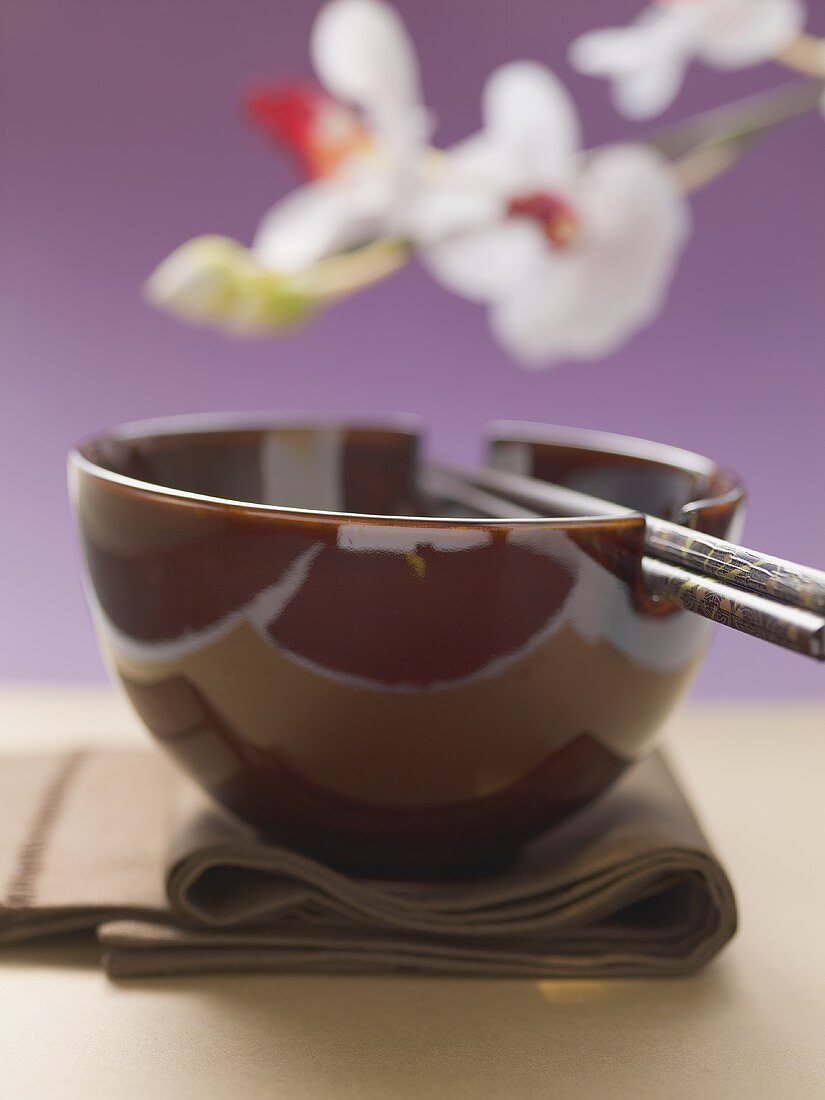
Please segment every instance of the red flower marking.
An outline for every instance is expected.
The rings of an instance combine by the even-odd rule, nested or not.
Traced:
[[[249,93],[245,100],[246,110],[253,122],[277,144],[286,148],[296,156],[303,172],[310,178],[327,175],[334,171],[345,158],[369,142],[369,138],[358,117],[318,88],[297,83],[273,86],[260,86]]]
[[[527,217],[536,222],[552,245],[557,248],[564,248],[572,244],[578,233],[578,219],[572,206],[564,199],[551,193],[536,192],[516,197],[508,205],[507,212],[509,216]]]

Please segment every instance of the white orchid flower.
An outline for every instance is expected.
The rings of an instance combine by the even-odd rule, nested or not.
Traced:
[[[253,251],[266,267],[283,275],[301,271],[324,257],[383,236],[401,235],[405,230],[405,213],[426,136],[426,115],[420,103],[418,69],[411,43],[399,16],[380,0],[333,0],[320,11],[312,31],[311,51],[314,67],[324,87],[337,100],[319,99],[303,138],[310,146],[303,152],[319,177],[282,200],[266,214],[253,241]],[[344,107],[342,103],[359,108],[360,116]]]
[[[633,119],[651,118],[672,104],[681,86],[687,65],[694,58],[721,69],[734,69],[757,64],[777,56],[800,32],[806,15],[802,0],[655,0],[630,26],[592,31],[576,39],[570,50],[570,63],[581,73],[611,79],[614,104],[619,112]]]
[[[446,153],[440,180],[425,189],[416,205],[414,224],[422,260],[440,282],[463,296],[490,304],[492,331],[510,352],[528,364],[545,365],[564,358],[589,359],[604,355],[652,320],[658,311],[688,230],[688,208],[668,168],[656,153],[643,146],[616,146],[581,156],[577,118],[565,89],[552,73],[537,63],[523,62],[504,66],[489,78],[483,94],[484,129]]]

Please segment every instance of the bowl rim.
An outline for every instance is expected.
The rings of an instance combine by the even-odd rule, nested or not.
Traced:
[[[422,527],[476,528],[480,527],[507,528],[515,526],[566,528],[594,525],[624,525],[638,522],[644,515],[629,508],[626,516],[591,516],[501,519],[478,517],[458,518],[376,514],[305,508],[246,501],[183,490],[117,473],[85,456],[84,449],[104,441],[137,439],[151,436],[270,431],[282,428],[338,431],[355,430],[395,432],[423,438],[423,418],[410,414],[390,414],[377,419],[333,414],[252,413],[230,412],[182,414],[128,421],[91,435],[69,449],[66,466],[102,481],[155,496],[233,511],[318,520],[350,521]],[[723,474],[729,478],[734,488],[700,500],[702,507],[727,501],[732,493],[744,496],[744,486],[739,476],[705,456],[672,445],[601,430],[513,420],[496,420],[484,425],[481,437],[485,445],[501,435],[575,448],[592,449],[645,461],[651,461],[706,477]]]

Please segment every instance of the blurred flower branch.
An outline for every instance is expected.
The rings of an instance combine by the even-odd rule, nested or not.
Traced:
[[[482,91],[482,129],[446,151],[430,143],[431,119],[422,102],[416,58],[401,19],[381,0],[330,0],[314,23],[310,51],[322,88],[294,85],[256,89],[247,103],[251,116],[271,139],[294,154],[307,181],[265,214],[250,248],[224,237],[201,237],[185,244],[159,265],[145,286],[149,301],[189,322],[211,324],[233,333],[267,334],[305,322],[325,306],[383,280],[414,256],[447,288],[487,306],[493,334],[517,359],[541,367],[565,358],[591,359],[604,355],[656,317],[689,232],[687,194],[728,170],[765,132],[820,105],[825,67],[822,42],[802,33],[804,14],[800,0],[660,0],[628,27],[589,32],[572,44],[571,60],[582,71],[610,79],[617,108],[634,117],[649,117],[674,99],[690,58],[729,68],[773,58],[813,78],[719,108],[639,142],[581,151],[576,110],[562,83],[538,62],[510,63],[493,72]]]
[[[789,68],[802,74],[818,79],[825,79],[825,40],[807,34],[801,33],[779,52],[776,59]]]
[[[823,89],[818,82],[800,81],[708,111],[649,139],[652,146],[669,160],[684,192],[688,193],[708,183],[734,165],[759,140],[784,123],[818,109]]]

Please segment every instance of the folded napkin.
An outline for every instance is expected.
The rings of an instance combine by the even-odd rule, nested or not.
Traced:
[[[736,931],[736,910],[731,886],[661,755],[638,764],[601,800],[528,846],[517,864],[490,877],[448,882],[391,882],[348,877],[312,859],[260,839],[254,832],[210,803],[159,754],[148,751],[78,751],[63,755],[23,756],[0,760],[0,944],[71,930],[97,929],[108,973],[116,977],[221,971],[416,972],[541,977],[669,976],[693,972],[715,955]]]

